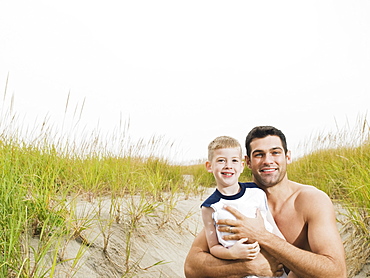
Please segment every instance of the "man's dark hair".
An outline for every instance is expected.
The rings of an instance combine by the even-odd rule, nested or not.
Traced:
[[[281,140],[283,148],[286,154],[288,150],[287,149],[287,144],[285,136],[282,131],[272,126],[257,126],[252,129],[248,134],[246,138],[245,144],[246,148],[247,156],[250,157],[251,152],[250,143],[256,138],[264,138],[270,135],[274,136],[278,136]]]

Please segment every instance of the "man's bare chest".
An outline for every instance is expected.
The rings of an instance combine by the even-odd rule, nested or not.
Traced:
[[[284,236],[287,241],[297,247],[307,250],[309,249],[308,245],[307,234],[307,226],[305,221],[301,214],[293,209],[284,209],[277,213],[273,214],[276,223],[278,227]]]

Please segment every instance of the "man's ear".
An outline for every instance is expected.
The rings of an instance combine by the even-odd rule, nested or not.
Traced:
[[[289,150],[288,149],[286,156],[287,160],[287,164],[293,163],[292,162],[291,151]]]
[[[248,167],[249,168],[251,168],[251,163],[250,159],[246,154],[245,158],[246,164]]]
[[[212,173],[212,167],[211,162],[207,161],[205,164],[205,166],[208,172],[211,173]]]

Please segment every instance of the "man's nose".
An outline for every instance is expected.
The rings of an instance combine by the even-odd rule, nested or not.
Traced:
[[[273,163],[273,156],[270,154],[266,154],[264,157],[264,161],[262,161],[266,164],[270,164]]]

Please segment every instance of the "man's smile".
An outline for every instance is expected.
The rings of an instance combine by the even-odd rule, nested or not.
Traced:
[[[260,172],[267,173],[271,173],[277,171],[277,168],[264,168],[260,170]]]

